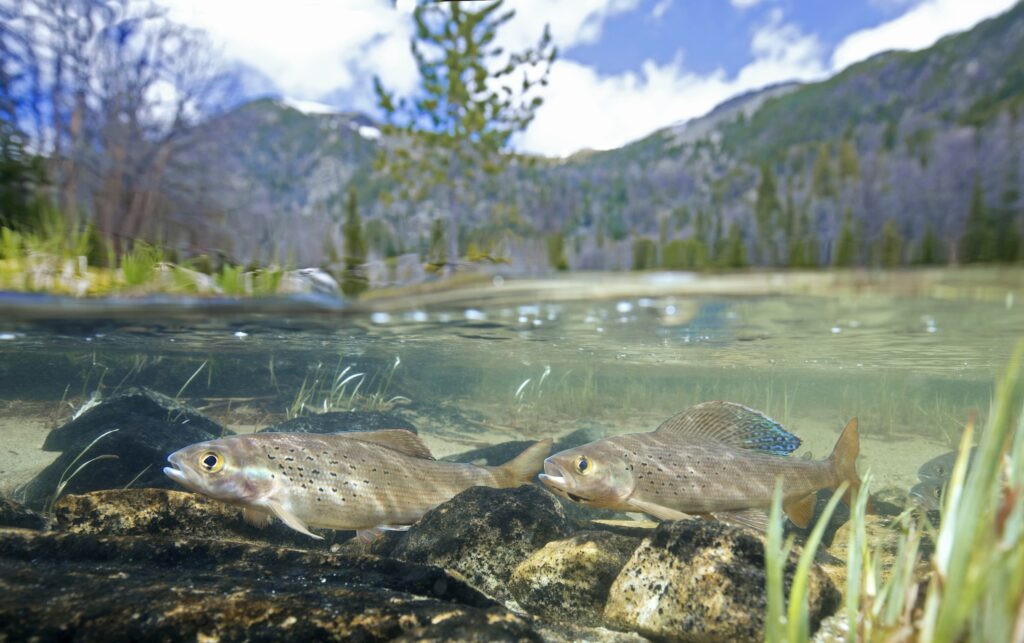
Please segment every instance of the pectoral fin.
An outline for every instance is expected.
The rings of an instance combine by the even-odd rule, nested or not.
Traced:
[[[356,537],[362,542],[367,544],[372,542],[381,536],[386,531],[407,531],[412,525],[381,525],[369,529],[357,530]]]
[[[269,525],[272,519],[271,515],[264,511],[257,509],[247,507],[243,509],[243,516],[246,521],[253,525],[261,528]]]
[[[631,507],[636,510],[658,518],[664,520],[680,520],[692,518],[692,516],[671,508],[634,498],[632,498],[626,503]]]
[[[265,505],[274,515],[292,529],[318,540],[322,540],[323,538],[309,531],[305,522],[285,508],[279,501],[267,501]]]
[[[803,529],[809,525],[813,517],[816,497],[813,493],[783,505],[783,510],[794,524]]]

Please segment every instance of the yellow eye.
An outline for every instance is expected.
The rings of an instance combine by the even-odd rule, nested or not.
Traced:
[[[217,452],[209,451],[202,454],[199,459],[199,464],[202,470],[208,473],[216,473],[222,469],[224,464],[223,458]]]
[[[592,472],[594,468],[593,463],[585,456],[579,456],[576,461],[576,468],[578,472],[582,475],[586,475]]]

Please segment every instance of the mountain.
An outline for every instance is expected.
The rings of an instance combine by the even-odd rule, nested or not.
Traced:
[[[1024,3],[1012,10],[922,51],[882,53],[819,83],[778,85],[730,99],[705,116],[664,129],[618,149],[513,165],[501,180],[479,186],[474,218],[466,223],[461,245],[483,247],[501,241],[496,252],[511,255],[514,264],[554,263],[560,245],[570,267],[607,268],[657,264],[680,267],[749,262],[776,265],[879,264],[957,260],[1018,259],[1024,204],[1021,200],[1024,167],[1019,149],[1024,139]],[[351,186],[359,198],[372,249],[379,255],[425,250],[432,220],[444,212],[438,204],[398,202],[380,198],[391,190],[372,167],[383,140],[371,119],[358,114],[304,113],[280,101],[263,100],[245,106],[201,127],[195,163],[209,184],[208,196],[229,235],[224,242],[236,257],[267,259],[270,253],[313,264],[339,252],[340,196]]]

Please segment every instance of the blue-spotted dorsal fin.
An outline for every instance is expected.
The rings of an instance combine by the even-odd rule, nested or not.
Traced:
[[[673,435],[713,440],[733,447],[760,451],[780,455],[789,455],[802,444],[799,438],[785,430],[782,425],[763,414],[740,404],[722,401],[711,401],[692,406],[663,422],[654,432],[664,435]]]

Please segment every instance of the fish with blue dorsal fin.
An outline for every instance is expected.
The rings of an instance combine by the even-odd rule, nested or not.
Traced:
[[[843,498],[848,505],[861,484],[854,465],[859,450],[858,419],[849,421],[828,460],[812,461],[786,457],[800,446],[800,440],[766,415],[742,405],[723,401],[711,401],[692,406],[662,423],[654,432],[612,436],[547,457],[539,480],[556,493],[572,501],[597,508],[646,513],[664,520],[676,520],[698,515],[764,530],[777,479],[782,481],[784,511],[796,526],[807,527],[813,515],[816,492],[820,489],[835,489],[844,481],[850,484]]]
[[[502,466],[488,467],[436,461],[418,436],[402,428],[333,434],[265,433],[233,436],[190,445],[170,455],[163,473],[186,488],[227,503],[242,506],[248,521],[265,526],[274,516],[298,532],[319,539],[309,528],[356,530],[361,539],[368,540],[383,529],[405,529],[428,511],[473,486],[508,488],[530,483],[540,470],[551,444],[551,439],[539,441]]]

